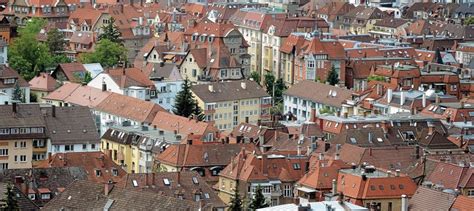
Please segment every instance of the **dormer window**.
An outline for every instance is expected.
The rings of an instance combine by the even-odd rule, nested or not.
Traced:
[[[97,169],[95,171],[96,177],[100,177],[102,175],[101,170]]]
[[[8,79],[4,79],[4,84],[13,84],[17,81],[16,80],[15,78],[6,78]]]
[[[113,176],[118,176],[118,169],[113,168],[112,171]]]

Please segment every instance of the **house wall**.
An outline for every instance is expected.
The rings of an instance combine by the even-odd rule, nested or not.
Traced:
[[[0,140],[0,149],[8,149],[8,155],[4,156],[0,156],[0,169],[1,169],[5,166],[2,164],[7,163],[8,165],[8,169],[14,169],[31,168],[32,166],[33,143],[33,139],[20,139],[18,140]],[[24,161],[20,161],[20,156],[26,156],[26,160]],[[20,142],[24,142],[26,143],[26,147],[21,147]],[[15,147],[15,142],[17,142],[17,147]],[[17,161],[15,161],[15,156],[17,156]]]
[[[173,108],[175,103],[175,99],[177,94],[181,89],[183,83],[182,79],[178,81],[154,81],[157,92],[158,97],[152,100],[153,102],[158,104],[165,109],[171,112]]]
[[[116,164],[121,165],[124,170],[128,173],[132,173],[135,169],[132,169],[132,163],[136,164],[137,163],[134,159],[136,154],[131,152],[133,151],[131,146],[122,144],[105,139],[101,139],[101,141],[100,150],[106,154],[109,154],[111,158]],[[117,153],[117,157],[114,156],[115,151]],[[132,156],[133,153],[133,158]]]
[[[380,199],[366,200],[362,200],[363,202],[362,206],[367,206],[367,204],[370,204],[374,202],[377,203],[381,203],[381,209],[379,210],[385,210],[390,211],[388,210],[396,211],[401,210],[401,199],[396,198],[394,199]],[[389,203],[391,203],[391,209],[388,207],[390,207]]]
[[[186,78],[186,77],[192,82],[198,82],[198,76],[200,76],[204,74],[203,70],[198,66],[194,57],[190,54],[189,53],[182,62],[180,69],[180,71],[182,78]]]
[[[122,90],[108,74],[102,73],[101,73],[91,80],[87,85],[98,89],[102,89],[102,84],[104,81],[107,86],[107,91],[112,92],[119,94],[124,95],[124,90]]]
[[[332,112],[341,111],[341,113],[348,112],[348,109],[341,107],[340,108],[323,104],[318,102],[308,100],[300,98],[296,96],[285,95],[283,96],[284,100],[284,112],[285,114],[289,112],[290,112],[297,117],[297,119],[302,121],[306,121],[310,120],[312,107],[313,108],[317,109],[316,110],[317,115],[320,115],[320,110],[325,107],[329,108]]]

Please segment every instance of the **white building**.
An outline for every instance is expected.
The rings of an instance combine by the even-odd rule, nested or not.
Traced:
[[[172,112],[175,103],[175,99],[177,94],[181,89],[182,85],[184,81],[176,65],[174,64],[167,64],[161,63],[159,64],[153,64],[154,66],[152,71],[150,75],[150,79],[155,85],[157,93],[157,97],[152,100],[154,102],[158,104],[165,109]]]
[[[2,93],[0,97],[3,101],[2,104],[6,102],[10,103],[14,101],[19,102],[30,103],[30,90],[28,82],[23,79],[16,71],[9,67],[5,65],[0,65],[0,93]],[[15,91],[18,87],[20,90],[19,99],[15,99]]]
[[[305,80],[297,83],[284,92],[283,96],[284,102],[284,114],[291,114],[296,117],[300,121],[309,121],[311,117],[311,112],[314,108],[317,116],[323,113],[331,113],[338,112],[351,114],[352,108],[355,104],[352,100],[352,96],[353,92],[350,90],[325,84],[307,80]]]
[[[323,210],[340,211],[369,211],[369,209],[367,208],[356,205],[349,202],[329,201],[323,201],[319,202],[311,202],[306,204],[300,203],[300,205],[292,204],[287,204],[269,207],[267,208],[256,209],[259,211],[298,211],[302,210],[307,211],[319,211]]]
[[[140,70],[136,68],[128,68],[124,69],[115,69],[100,73],[88,83],[88,87],[89,86],[99,89],[103,89],[105,84],[105,90],[119,94],[128,96],[136,98],[142,100],[149,100],[155,97],[155,87],[153,82]]]

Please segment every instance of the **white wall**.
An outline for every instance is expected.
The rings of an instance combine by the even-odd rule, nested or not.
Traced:
[[[98,89],[102,89],[102,84],[104,81],[107,86],[107,91],[113,92],[115,93],[122,94],[122,96],[124,92],[121,89],[109,75],[105,73],[101,73],[91,80],[87,85]]]

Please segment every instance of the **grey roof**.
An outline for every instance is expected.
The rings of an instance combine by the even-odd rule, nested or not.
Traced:
[[[0,128],[13,127],[44,127],[46,126],[45,122],[40,114],[41,114],[40,107],[38,104],[16,104],[16,108],[17,112],[15,114],[13,111],[14,104],[9,105],[0,105]]]
[[[88,107],[78,106],[73,107],[55,107],[55,116],[52,115],[53,107],[41,108],[46,113],[45,118],[48,129],[48,136],[50,137],[52,144],[73,144],[92,143],[96,144],[100,142],[100,138],[94,119],[90,110]]]
[[[246,99],[268,97],[270,97],[263,88],[254,81],[246,80],[241,81],[215,82],[208,84],[204,84],[196,85],[192,86],[192,92],[198,97],[206,103],[228,101]],[[214,91],[212,93],[209,89],[209,86],[212,86]],[[245,83],[246,88],[244,90],[241,83]]]
[[[40,210],[39,206],[38,206],[34,203],[24,194],[20,191],[20,189],[14,186],[12,186],[15,199],[16,199],[19,210]],[[0,193],[5,193],[6,189],[8,184],[13,184],[11,183],[6,183],[0,182]],[[3,200],[5,196],[6,195],[2,195],[1,197],[0,195],[0,200]],[[3,202],[0,202],[0,208],[2,203]]]
[[[153,68],[151,73],[150,73],[149,77],[152,81],[154,79],[165,78],[163,79],[169,78],[173,70],[177,68],[177,66],[176,64],[168,63],[163,64],[163,66],[160,65],[162,64],[156,63],[158,64],[153,64]]]
[[[68,210],[146,210],[198,210],[198,205],[195,201],[182,200],[162,195],[158,193],[142,192],[130,190],[126,190],[115,185],[107,195],[104,194],[104,184],[98,184],[88,181],[76,181],[67,187],[65,191],[56,197],[47,204],[43,209],[50,210],[59,210],[63,209]]]
[[[435,190],[420,186],[416,191],[412,198],[409,201],[409,210],[417,211],[418,210],[422,211],[429,210],[449,210],[456,198],[454,194],[447,193]]]
[[[344,88],[336,87],[331,85],[307,80],[304,80],[297,83],[284,92],[284,95],[296,97],[314,102],[320,103],[326,105],[336,107],[341,107],[347,100],[351,100],[352,98],[353,91]]]

